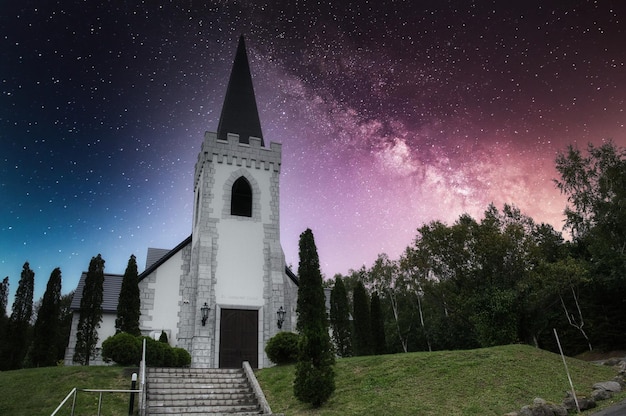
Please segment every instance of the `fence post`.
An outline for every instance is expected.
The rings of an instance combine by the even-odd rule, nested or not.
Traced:
[[[133,415],[134,407],[135,395],[134,391],[130,393],[130,398],[128,415],[131,416]],[[131,382],[131,390],[135,390],[136,389],[137,377],[137,373],[133,373],[132,375]]]

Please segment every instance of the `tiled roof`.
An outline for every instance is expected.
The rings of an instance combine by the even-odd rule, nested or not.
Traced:
[[[148,248],[148,252],[147,253],[145,269],[149,268],[159,260],[169,253],[171,251],[170,249]]]
[[[111,312],[116,313],[117,311],[118,301],[122,283],[123,275],[115,274],[110,274],[104,273],[103,292],[103,297],[102,306],[103,312]],[[83,272],[81,276],[74,296],[71,305],[71,310],[79,310],[84,286],[87,273]]]
[[[188,244],[190,244],[192,239],[191,235],[184,240],[171,250],[155,249],[151,250],[163,250],[164,254],[148,266],[148,265],[144,271],[139,274],[138,279],[140,282],[147,276],[151,273],[162,264]],[[148,255],[150,255],[150,249],[148,249]],[[156,252],[155,256],[159,254]],[[148,258],[146,262],[148,264]]]

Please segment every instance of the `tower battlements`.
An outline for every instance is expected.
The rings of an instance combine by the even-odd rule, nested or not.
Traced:
[[[195,166],[195,184],[197,184],[202,167],[204,163],[224,163],[254,169],[259,169],[270,170],[279,173],[281,164],[282,152],[282,143],[271,142],[269,148],[262,146],[262,139],[250,136],[248,144],[239,142],[239,135],[229,133],[226,140],[221,140],[217,138],[217,133],[213,132],[206,132],[198,157],[198,160]]]

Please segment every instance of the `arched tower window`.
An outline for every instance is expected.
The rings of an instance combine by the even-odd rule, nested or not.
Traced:
[[[250,184],[246,178],[242,176],[235,181],[232,187],[231,200],[231,215],[250,217],[252,216],[252,190]]]

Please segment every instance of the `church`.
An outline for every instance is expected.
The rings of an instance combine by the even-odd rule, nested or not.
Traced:
[[[263,138],[243,35],[239,41],[217,130],[205,133],[194,171],[194,205],[190,236],[171,250],[149,248],[145,270],[138,276],[141,299],[140,329],[143,335],[158,338],[163,331],[167,334],[170,345],[186,349],[192,356],[191,366],[197,368],[240,368],[243,361],[248,361],[254,369],[272,365],[264,351],[267,341],[279,331],[295,330],[297,293],[297,277],[287,268],[280,241],[279,184],[281,165],[281,144],[271,142],[267,148]],[[90,362],[101,365],[100,348],[103,340],[115,334],[115,321],[122,274],[105,274],[103,297],[103,318],[99,332],[97,355]],[[82,274],[72,303],[73,319],[65,360],[66,365],[73,365],[80,301],[86,273]]]

